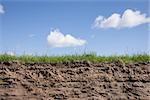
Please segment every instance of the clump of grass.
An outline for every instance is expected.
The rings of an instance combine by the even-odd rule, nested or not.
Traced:
[[[115,55],[109,56],[99,56],[94,53],[90,53],[88,54],[84,53],[84,54],[79,55],[75,54],[77,55],[71,55],[55,56],[46,56],[48,55],[42,56],[37,56],[27,55],[17,56],[13,56],[5,54],[0,55],[0,62],[8,61],[12,61],[16,60],[21,62],[30,63],[34,62],[39,63],[52,63],[50,62],[54,63],[61,62],[78,61],[82,61],[85,60],[83,61],[99,62],[112,62],[120,60],[124,62],[124,63],[135,62],[149,62],[150,60],[150,55],[146,54],[142,54],[130,55],[123,55],[119,56]]]

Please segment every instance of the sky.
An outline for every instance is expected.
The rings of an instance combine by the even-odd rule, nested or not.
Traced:
[[[4,53],[20,55],[24,54],[47,55],[55,55],[76,54],[80,54],[86,52],[88,53],[93,52],[99,55],[115,55],[144,53],[150,52],[150,38],[149,25],[150,21],[149,12],[149,8],[150,0],[87,0],[1,0],[0,3],[0,53]]]

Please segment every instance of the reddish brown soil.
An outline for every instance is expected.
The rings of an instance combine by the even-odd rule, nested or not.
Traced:
[[[0,80],[5,82],[0,82],[0,100],[67,100],[111,100],[115,100],[138,99],[142,99],[146,100],[150,99],[150,63],[138,63],[124,64],[120,62],[108,63],[92,63],[85,61],[81,62],[80,60],[76,62],[54,63],[45,64],[33,63],[28,64],[17,62],[0,62]]]

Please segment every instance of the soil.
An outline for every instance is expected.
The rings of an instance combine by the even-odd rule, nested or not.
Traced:
[[[0,100],[129,100],[133,99],[140,100],[138,99],[146,100],[150,100],[150,62],[145,63],[139,62],[141,63],[133,63],[125,64],[121,62],[103,63],[92,63],[88,61],[65,62],[63,63],[23,63],[16,61],[12,62],[0,62]]]

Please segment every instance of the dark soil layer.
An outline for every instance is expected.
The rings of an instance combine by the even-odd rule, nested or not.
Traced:
[[[86,61],[81,62],[80,60],[76,62],[55,63],[43,64],[36,63],[32,63],[8,62],[0,62],[0,100],[66,100],[64,99],[71,100],[114,100],[139,99],[150,100],[150,63],[137,63],[125,64],[120,62],[108,63],[93,63]]]

